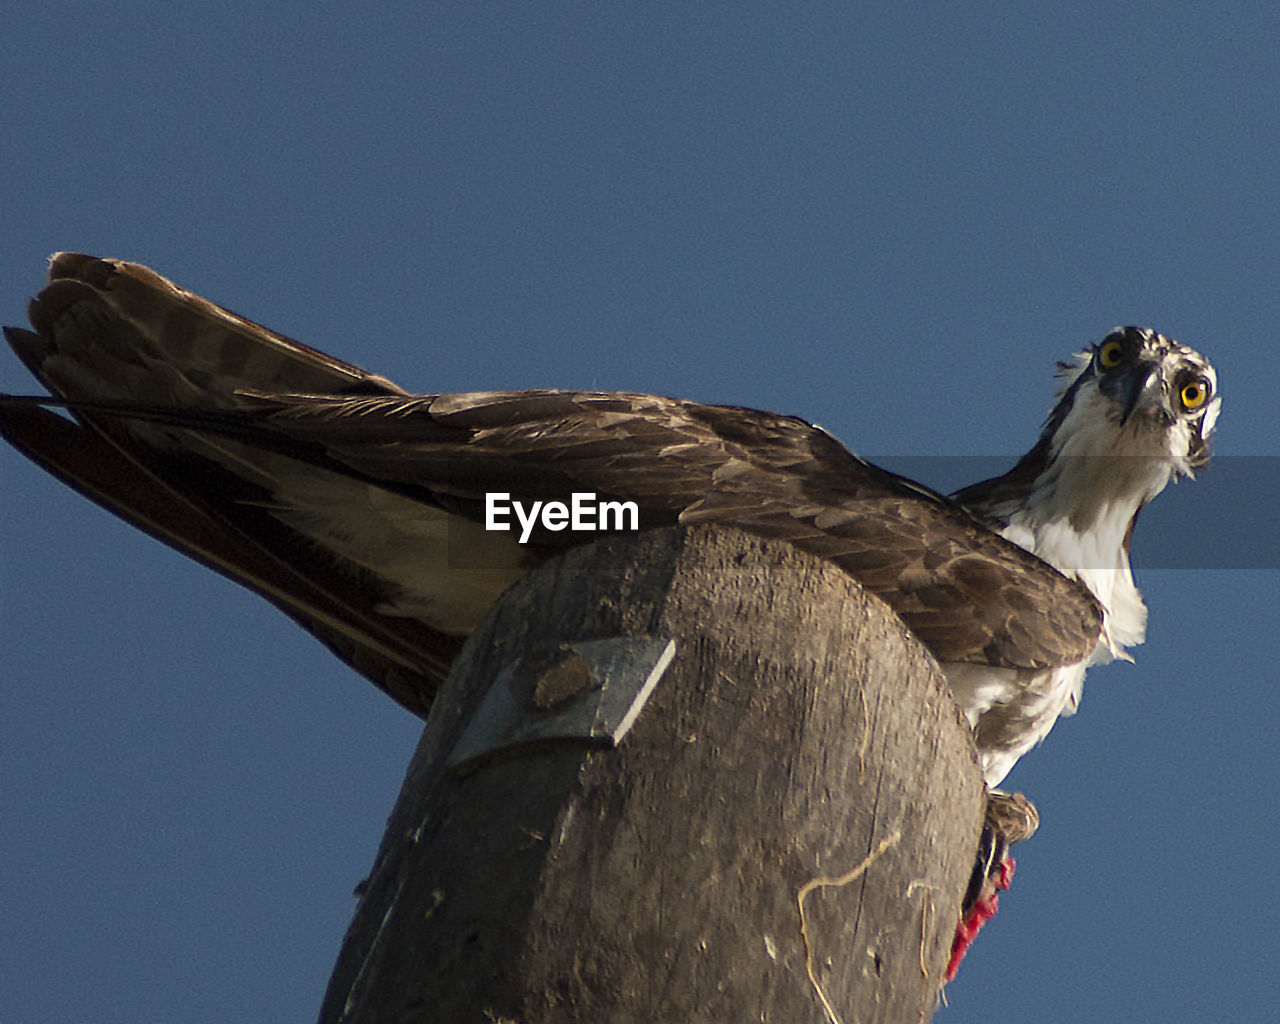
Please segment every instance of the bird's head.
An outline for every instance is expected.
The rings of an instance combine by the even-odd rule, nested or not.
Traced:
[[[1208,462],[1210,441],[1220,407],[1215,370],[1199,353],[1147,328],[1118,327],[1070,363],[1060,365],[1064,384],[1037,443],[1007,474],[969,486],[951,496],[1004,536],[1090,588],[1106,610],[1104,644],[1112,656],[1122,656],[1124,648],[1142,641],[1147,611],[1129,576],[1128,549],[1139,512],[1176,476],[1189,476]]]
[[[1069,364],[1061,364],[1066,381],[1042,437],[1051,458],[1063,455],[1096,456],[1136,456],[1166,460],[1173,475],[1190,475],[1209,461],[1209,445],[1220,407],[1215,371],[1204,356],[1152,330],[1130,326],[1117,328]]]

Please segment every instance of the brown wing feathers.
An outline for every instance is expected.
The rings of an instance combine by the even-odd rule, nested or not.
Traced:
[[[259,438],[263,450],[285,451],[475,520],[487,490],[508,490],[517,500],[560,499],[576,489],[638,502],[645,525],[715,523],[781,538],[839,564],[894,607],[941,660],[1033,667],[1081,660],[1097,641],[1101,611],[1086,590],[980,525],[957,504],[855,458],[828,434],[800,420],[747,409],[706,406],[644,394],[538,391],[412,396],[386,380],[294,342],[176,287],[142,266],[64,254],[54,259],[50,284],[31,305],[36,333],[6,330],[16,351],[54,394],[74,401],[125,400],[171,410],[149,413],[176,428],[235,432],[236,443]],[[0,404],[0,430],[27,455],[95,501],[167,543],[267,597],[407,707],[422,714],[461,641],[421,623],[378,614],[375,587],[351,568],[314,558],[282,525],[239,499],[225,469],[162,454],[119,415],[80,411],[76,423],[43,409]],[[540,538],[556,545],[590,538],[560,532]],[[201,425],[190,409],[229,409]]]

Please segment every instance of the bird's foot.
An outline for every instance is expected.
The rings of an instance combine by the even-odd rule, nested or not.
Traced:
[[[1035,806],[1021,793],[1006,793],[996,790],[988,793],[987,807],[977,855],[962,905],[962,913],[956,929],[946,975],[947,982],[953,979],[965,954],[983,925],[995,915],[998,909],[998,893],[1008,889],[1015,869],[1015,861],[1009,854],[1009,847],[1030,838],[1038,828],[1039,816]]]

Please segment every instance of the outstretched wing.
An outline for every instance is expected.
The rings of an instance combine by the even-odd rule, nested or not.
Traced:
[[[403,704],[422,714],[469,626],[507,584],[556,548],[588,539],[580,533],[537,531],[526,548],[480,527],[485,493],[504,490],[519,501],[562,500],[576,490],[639,504],[642,525],[715,523],[786,540],[838,564],[890,604],[940,659],[1030,668],[1080,661],[1091,652],[1100,632],[1101,611],[1087,590],[987,529],[954,502],[858,459],[824,431],[796,418],[633,393],[530,391],[413,396],[386,380],[307,348],[194,296],[138,265],[65,254],[53,259],[50,284],[31,305],[34,332],[6,330],[17,353],[55,395],[70,402],[74,420],[31,405],[0,404],[0,431],[36,462],[121,517],[269,599]]]
[[[461,645],[460,638],[373,611],[379,596],[366,578],[317,557],[316,548],[253,506],[237,503],[244,483],[206,459],[182,458],[180,452],[139,439],[117,418],[82,414],[72,420],[31,405],[1,405],[0,431],[11,444],[53,475],[133,525],[272,602],[405,707],[422,715]],[[183,409],[235,407],[237,388],[250,381],[261,386],[346,393],[404,394],[391,382],[309,348],[180,289],[144,266],[63,252],[52,259],[48,284],[28,308],[36,332],[5,327],[6,338],[27,367],[58,397],[166,401]]]

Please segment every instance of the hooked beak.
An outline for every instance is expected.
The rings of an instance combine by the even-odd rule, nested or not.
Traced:
[[[1149,412],[1154,418],[1164,414],[1163,387],[1158,375],[1158,365],[1153,362],[1141,361],[1115,380],[1114,393],[1110,396],[1124,405],[1120,424],[1124,427],[1135,412]]]

